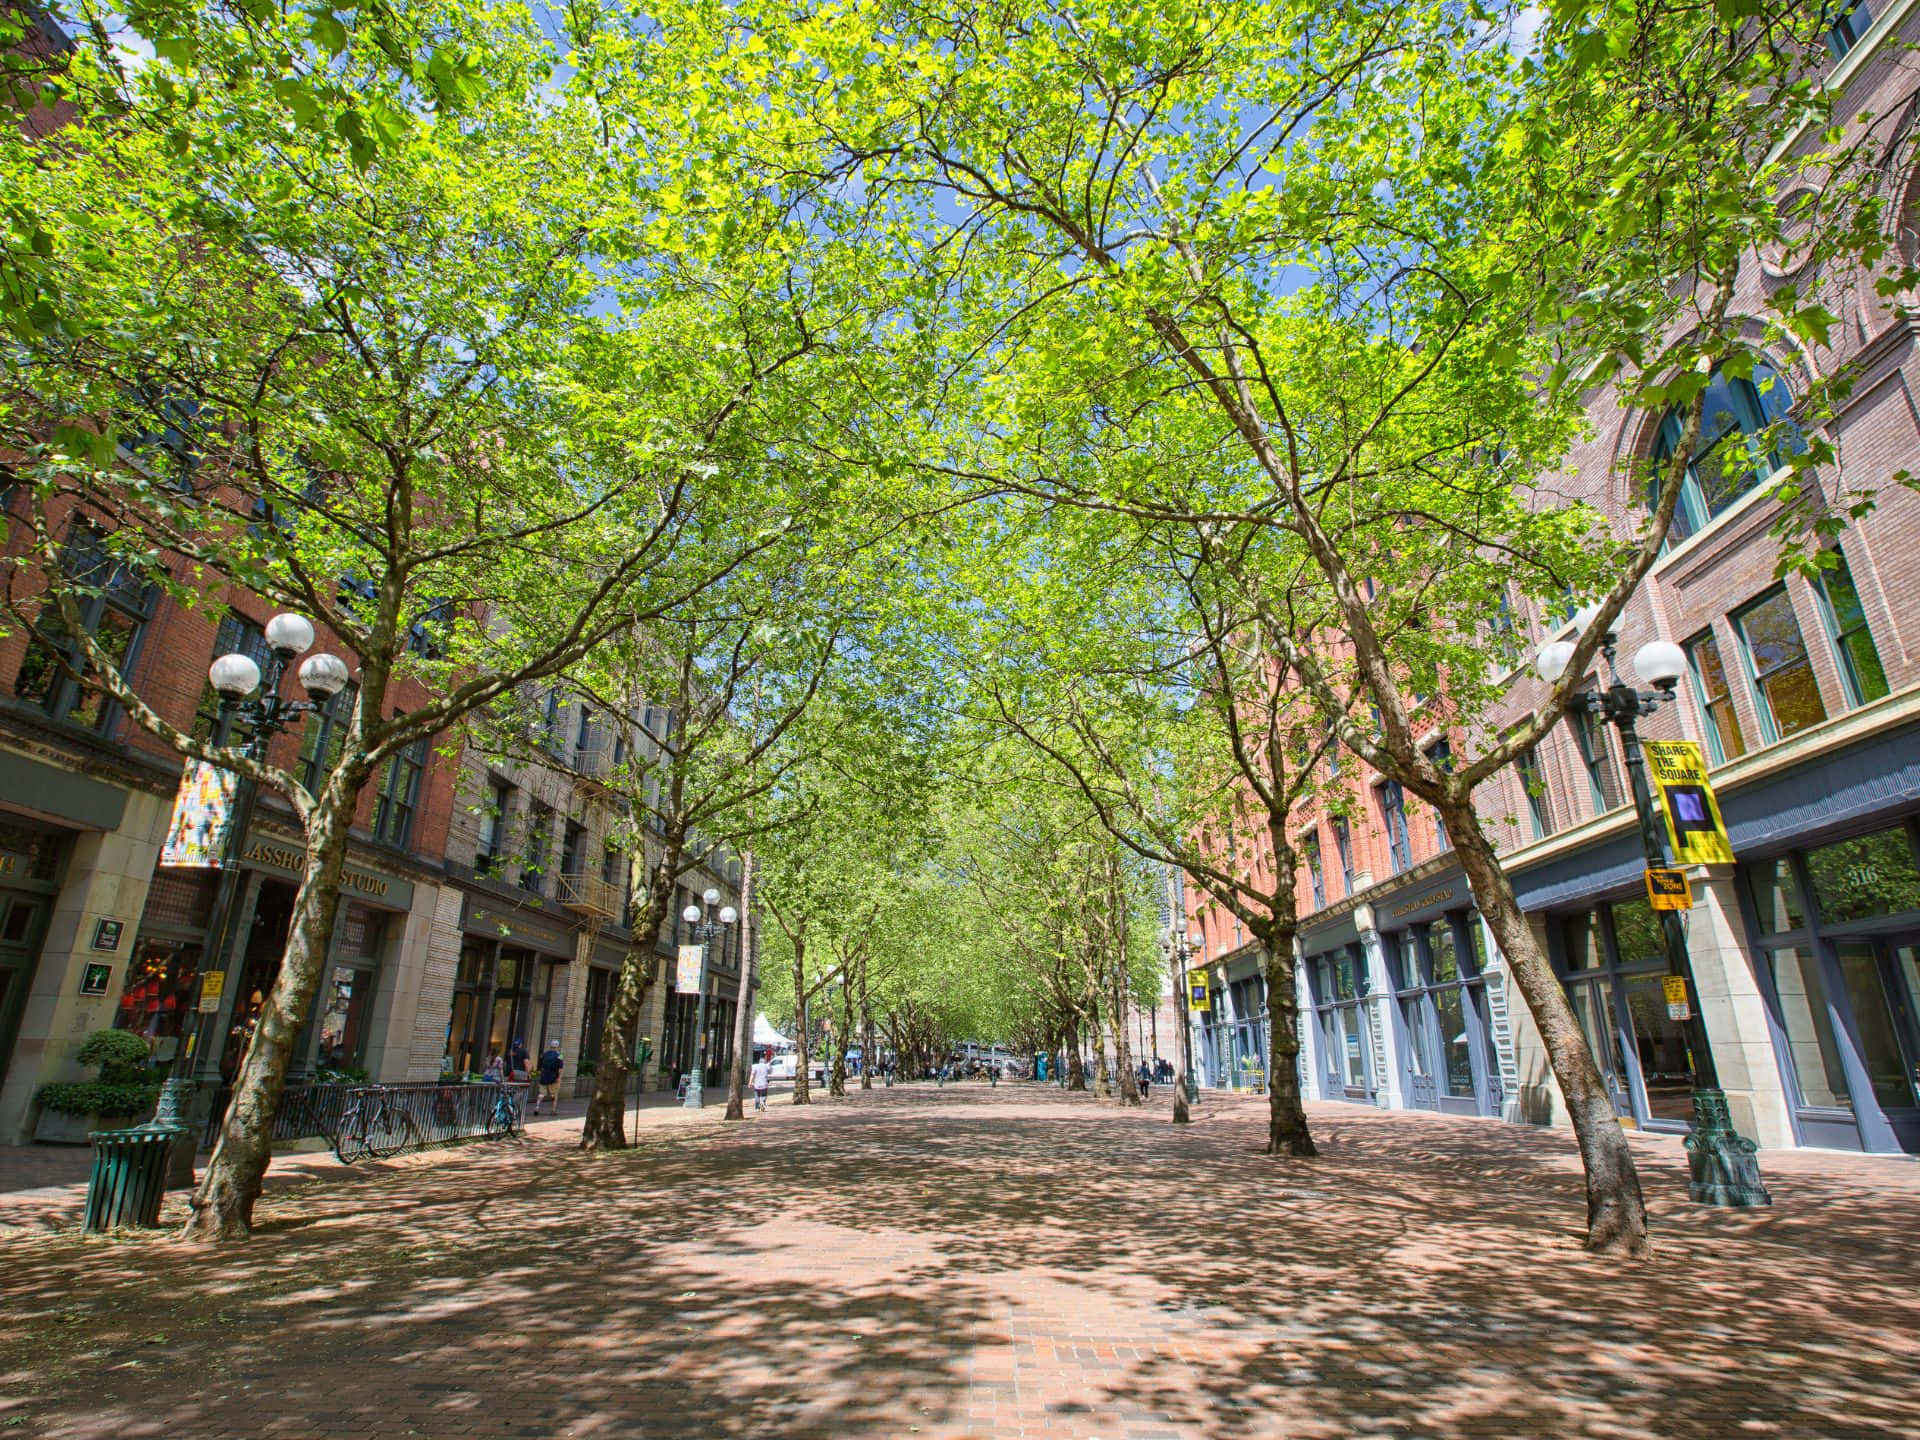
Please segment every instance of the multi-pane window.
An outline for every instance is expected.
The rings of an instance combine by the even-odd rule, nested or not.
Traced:
[[[1353,876],[1352,849],[1349,823],[1345,816],[1333,816],[1331,822],[1343,883],[1343,896],[1351,895],[1354,889]]]
[[[357,683],[350,682],[306,718],[300,755],[302,783],[310,792],[336,768],[345,745],[358,695]]]
[[[1695,694],[1703,712],[1709,753],[1716,764],[1745,754],[1746,745],[1731,695],[1730,684],[1716,638],[1711,630],[1705,630],[1685,643]]]
[[[1873,23],[1873,16],[1867,0],[1834,0],[1826,8],[1828,27],[1825,33],[1825,42],[1832,56],[1836,59],[1843,57],[1859,42]]]
[[[1303,837],[1299,846],[1299,852],[1309,875],[1313,905],[1316,910],[1325,906],[1326,898],[1318,835],[1310,834]]]
[[[1769,744],[1824,721],[1826,714],[1801,631],[1784,586],[1777,586],[1733,615],[1733,620],[1741,641],[1763,731]]]
[[[1515,770],[1521,782],[1531,823],[1533,838],[1542,840],[1552,834],[1554,827],[1544,777],[1539,765],[1537,753],[1531,746],[1515,760]]]
[[[1436,769],[1444,773],[1451,771],[1451,753],[1449,741],[1443,738],[1435,741],[1425,752],[1426,756]],[[1451,841],[1447,831],[1444,819],[1436,808],[1434,817],[1436,852],[1443,852],[1451,847]]]
[[[564,828],[561,862],[561,874],[568,876],[578,876],[584,873],[583,869],[586,834],[585,827],[569,819]]]
[[[1764,444],[1764,433],[1787,414],[1793,400],[1784,379],[1762,360],[1754,360],[1751,380],[1715,370],[1706,392],[1699,436],[1684,474],[1668,538],[1674,544],[1698,532],[1784,464],[1778,449]],[[1657,505],[1684,426],[1683,414],[1676,408],[1663,418],[1652,456],[1653,473],[1648,486],[1648,508]]]
[[[1397,873],[1411,866],[1411,849],[1404,804],[1404,792],[1400,782],[1389,780],[1380,785],[1379,801],[1389,846],[1392,872]]]
[[[1495,611],[1489,622],[1488,640],[1490,657],[1496,670],[1506,670],[1521,666],[1525,660],[1525,641],[1518,628],[1516,614],[1510,593],[1503,584],[1498,596]]]
[[[135,656],[142,631],[152,611],[153,589],[107,553],[101,535],[89,526],[78,523],[69,535],[61,556],[62,582],[72,593],[82,631],[93,638],[117,673],[123,674]],[[49,599],[42,607],[35,623],[39,633],[30,641],[15,680],[14,693],[20,700],[39,705],[55,718],[94,728],[106,728],[115,710],[103,692],[73,680],[67,667],[84,672],[89,664],[81,636],[71,632],[58,608]]]
[[[548,806],[536,801],[529,804],[525,851],[523,851],[520,882],[521,888],[536,894],[543,894],[555,812]]]
[[[386,768],[376,795],[373,834],[376,840],[397,847],[405,846],[408,842],[417,803],[422,774],[425,768],[428,742],[424,736],[395,754]]]
[[[1844,555],[1835,551],[1836,567],[1821,573],[1819,590],[1825,619],[1849,702],[1856,706],[1883,697],[1890,691],[1887,679]]]
[[[1622,793],[1618,774],[1603,723],[1586,711],[1571,711],[1570,721],[1583,766],[1589,780],[1591,804],[1596,815],[1609,811],[1622,803]]]
[[[507,828],[511,811],[513,789],[507,782],[495,779],[489,781],[487,802],[481,818],[481,828],[476,853],[475,869],[481,876],[498,876],[505,858]]]
[[[254,661],[264,673],[271,658],[261,626],[242,617],[229,615],[223,617],[218,627],[213,654],[214,658],[236,653],[243,654]],[[204,685],[192,728],[194,737],[203,741],[213,741],[219,729],[221,698],[209,682]]]

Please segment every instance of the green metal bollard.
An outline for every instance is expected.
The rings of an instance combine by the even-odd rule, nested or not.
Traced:
[[[127,1226],[156,1227],[167,1176],[170,1152],[183,1127],[153,1125],[127,1130],[95,1132],[89,1137],[95,1157],[84,1217],[84,1230],[94,1233]]]

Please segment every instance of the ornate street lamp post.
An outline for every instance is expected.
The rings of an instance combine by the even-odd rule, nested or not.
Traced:
[[[1199,933],[1189,932],[1176,938],[1175,949],[1179,979],[1179,997],[1176,1012],[1179,1022],[1181,1048],[1182,1076],[1174,1095],[1174,1123],[1190,1122],[1190,1106],[1197,1102],[1199,1091],[1191,1033],[1192,1027],[1188,964],[1203,942]]]
[[[702,942],[694,1043],[694,1066],[690,1075],[683,1104],[685,1108],[703,1108],[705,1071],[707,1063],[706,1010],[707,977],[712,941],[735,923],[738,912],[731,906],[720,907],[716,912],[721,896],[716,888],[708,888],[702,895],[705,906],[704,916],[700,906],[688,905],[683,912],[683,918]]]
[[[1658,910],[1669,973],[1682,981],[1687,999],[1686,1039],[1692,1063],[1694,1125],[1686,1140],[1690,1166],[1690,1197],[1697,1203],[1735,1207],[1771,1205],[1757,1162],[1757,1143],[1737,1133],[1719,1080],[1681,921],[1676,911]],[[1651,798],[1636,723],[1638,718],[1655,714],[1662,703],[1676,699],[1676,686],[1687,665],[1683,651],[1670,641],[1655,640],[1639,648],[1631,662],[1634,673],[1655,688],[1643,691],[1623,681],[1616,668],[1614,632],[1607,632],[1602,647],[1611,683],[1605,687],[1571,692],[1567,707],[1613,723],[1620,735],[1648,869],[1667,867],[1666,841]],[[1556,641],[1540,648],[1535,669],[1551,685],[1563,676],[1575,647],[1572,641]],[[1585,630],[1595,617],[1594,606],[1575,615],[1576,629]]]
[[[299,667],[298,678],[311,700],[290,700],[280,693],[286,671],[296,658],[311,648],[316,635],[312,623],[291,612],[273,616],[263,630],[268,650],[265,672],[250,656],[235,652],[214,659],[208,677],[220,700],[220,721],[215,740],[224,740],[237,725],[246,733],[240,750],[254,761],[264,761],[272,738],[330,702],[346,685],[351,675],[346,661],[325,651],[311,656]],[[230,947],[235,945],[243,889],[240,873],[241,858],[257,801],[258,784],[244,772],[238,778],[224,848],[221,879],[213,910],[217,923],[206,958],[216,966],[224,964]],[[190,1138],[197,1135],[205,1116],[191,1113],[195,1056],[200,1079],[211,1090],[219,1078],[220,1055],[213,1048],[220,1012],[199,1015],[191,1042],[178,1048],[159,1100],[154,1124],[186,1124]],[[190,1178],[193,1146],[185,1143],[185,1167]],[[177,1154],[173,1164],[177,1176],[182,1164]]]

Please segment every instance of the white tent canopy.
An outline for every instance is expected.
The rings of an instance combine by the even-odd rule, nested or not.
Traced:
[[[763,1013],[755,1012],[751,1044],[755,1046],[790,1046],[792,1042],[789,1038],[779,1033],[767,1020]]]

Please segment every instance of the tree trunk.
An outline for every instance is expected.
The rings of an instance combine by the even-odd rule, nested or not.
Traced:
[[[875,1061],[873,1040],[874,1030],[868,988],[867,958],[863,955],[860,966],[860,981],[861,1043],[863,1051],[860,1089],[869,1090],[873,1089],[872,1075]]]
[[[1475,900],[1532,1015],[1571,1118],[1585,1171],[1588,1218],[1586,1248],[1597,1253],[1638,1257],[1650,1253],[1644,1198],[1627,1140],[1562,985],[1536,943],[1508,879],[1469,802],[1444,806],[1443,818],[1463,864]]]
[[[796,1046],[796,1069],[792,1102],[796,1105],[810,1104],[810,1060],[811,1056],[807,994],[805,986],[804,940],[796,934],[792,939],[793,950],[792,977],[796,1006],[795,1040]]]
[[[853,991],[851,979],[843,965],[840,985],[842,1006],[841,1024],[834,1049],[833,1063],[829,1079],[829,1095],[842,1098],[846,1092],[846,1079],[848,1051],[853,1033]]]
[[[1105,1007],[1100,1004],[1096,986],[1094,997],[1089,1007],[1088,1028],[1093,1044],[1096,1081],[1095,1092],[1099,1098],[1111,1098],[1113,1094],[1113,1081],[1103,1029],[1102,1011]]]
[[[337,778],[325,791],[332,813],[317,812],[307,825],[307,863],[292,911],[289,934],[277,976],[260,1013],[244,1057],[213,1155],[193,1196],[182,1238],[204,1242],[238,1241],[250,1236],[252,1213],[270,1163],[274,1124],[296,1042],[320,985],[332,937],[352,811],[360,787]]]
[[[1128,1019],[1125,1001],[1124,977],[1126,973],[1123,958],[1112,984],[1111,1015],[1110,1028],[1113,1039],[1119,1094],[1123,1105],[1137,1107],[1142,1103],[1137,1076],[1133,1070],[1131,1045],[1127,1030]]]
[[[1066,1061],[1067,1090],[1083,1092],[1087,1089],[1084,1059],[1077,1020],[1070,1024],[1066,1033],[1064,1049]]]
[[[739,915],[739,974],[732,1064],[729,1079],[728,1097],[724,1117],[728,1120],[744,1120],[744,1103],[752,1033],[756,939],[752,926],[754,855],[750,850],[743,855]]]
[[[1290,913],[1283,926],[1277,925],[1267,941],[1264,972],[1269,1030],[1269,1132],[1266,1154],[1309,1158],[1317,1153],[1304,1112],[1298,1069],[1299,1045],[1295,949],[1295,926]],[[1293,909],[1290,890],[1283,907],[1289,912]]]
[[[605,1032],[620,1037],[635,1035],[644,1001],[654,981],[659,962],[654,949],[672,901],[682,845],[680,836],[669,834],[661,856],[650,875],[645,906],[638,918],[605,1022]],[[626,1085],[632,1054],[624,1045],[603,1046],[591,1092],[580,1144],[583,1150],[625,1149],[624,1121]]]

